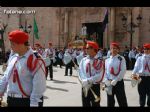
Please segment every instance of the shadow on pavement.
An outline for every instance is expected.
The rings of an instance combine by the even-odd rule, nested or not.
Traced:
[[[46,88],[53,90],[57,90],[67,92],[69,91],[67,89],[57,88],[49,86],[46,86]]]
[[[44,99],[48,99],[48,97],[47,96],[43,96]]]
[[[79,83],[73,82],[66,81],[54,80],[56,79],[52,80],[55,82],[53,83],[68,83],[77,84]]]

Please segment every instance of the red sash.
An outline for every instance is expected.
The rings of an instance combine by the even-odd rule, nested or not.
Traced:
[[[150,69],[147,61],[146,60],[145,70],[148,70],[150,73]]]
[[[88,74],[89,73],[91,78],[92,74],[91,73],[91,67],[90,63],[91,62],[87,63],[86,68],[86,73]]]
[[[94,69],[98,70],[102,69],[100,68],[103,67],[103,71],[102,78],[101,77],[100,81],[96,82],[97,83],[101,82],[104,76],[105,70],[105,66],[101,60],[98,64],[98,59],[95,59],[93,63],[93,65]],[[92,75],[91,71],[91,67],[90,63],[87,63],[86,68],[86,73],[89,73],[91,78]]]
[[[16,83],[16,81],[21,92],[24,96],[29,97],[29,95],[27,95],[24,91],[20,81],[18,72],[16,68],[15,67],[15,66],[17,62],[18,61],[16,61],[13,68],[13,83]],[[34,62],[32,62],[33,60],[33,54],[31,54],[28,59],[27,62],[27,66],[31,72],[34,71],[37,65],[39,60],[43,61],[41,62],[44,63],[44,67],[46,68],[45,64],[43,60],[39,58],[36,58]],[[46,76],[46,74],[41,66],[43,65],[41,64],[37,70],[41,68],[42,68],[42,69],[45,74]],[[35,74],[35,73],[36,72],[32,73]]]
[[[17,58],[17,60],[14,64],[13,68],[12,69],[13,75],[12,73],[13,79],[13,83],[16,83],[17,81],[18,86],[20,90],[20,91],[24,96],[28,97],[30,96],[26,94],[23,89],[21,83],[19,79],[18,70],[17,72],[16,66],[15,66],[18,60]],[[10,76],[11,76],[11,75],[10,74]],[[10,80],[10,77],[9,78]]]
[[[115,76],[119,75],[119,74],[121,70],[121,62],[120,60],[119,68],[117,73],[114,72],[114,68],[112,66],[110,72],[110,73]]]
[[[37,63],[38,65],[39,61],[42,61],[43,65],[44,63],[44,67],[46,70],[46,66],[44,60],[40,58],[36,58],[34,62],[33,59],[33,54],[31,54],[28,58],[27,62],[27,66],[30,71],[33,72],[37,66]],[[42,67],[41,67],[42,65],[42,63],[39,67],[39,68],[42,68],[42,70],[46,76],[47,73],[45,69],[45,72]]]
[[[24,91],[20,81],[17,69],[15,68],[13,76],[13,83],[16,83],[16,81],[18,85],[21,92],[24,96],[29,97],[29,95],[27,95]]]
[[[102,65],[103,65],[102,61],[101,61],[97,59],[95,59],[93,63],[93,67],[97,70],[101,69]],[[99,61],[100,61],[100,62],[99,63]]]
[[[103,64],[103,70],[102,79],[101,77],[100,81],[96,82],[99,83],[103,80],[105,72],[105,61]]]

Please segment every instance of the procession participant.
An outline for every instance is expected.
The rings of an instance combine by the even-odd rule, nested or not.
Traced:
[[[97,55],[99,56],[97,57],[103,58],[103,54],[102,49],[99,49]]]
[[[125,91],[123,78],[126,72],[126,63],[124,57],[123,57],[118,54],[119,52],[120,47],[119,47],[118,43],[112,42],[110,46],[111,56],[105,60],[105,72],[106,70],[105,74],[103,83],[104,81],[107,88],[108,87],[107,89],[109,89],[107,92],[107,106],[110,107],[114,107],[115,105],[115,101],[114,96],[115,94],[119,105],[120,106],[127,106],[127,101]]]
[[[136,48],[134,47],[133,46],[132,50],[129,51],[129,56],[128,54],[131,65],[131,70],[133,70],[136,60],[135,56],[136,58]]]
[[[59,58],[59,63],[61,69],[63,65],[63,58],[64,54],[62,48],[59,52],[58,56]]]
[[[79,54],[79,52],[77,48],[75,48],[72,55],[74,63],[75,64],[74,67],[74,69],[76,64],[78,67],[77,59],[76,58]]]
[[[1,98],[3,96],[5,91],[7,90],[7,100],[8,106],[43,106],[43,93],[44,93],[46,89],[45,72],[45,64],[42,59],[37,57],[34,53],[32,49],[29,49],[28,44],[28,38],[29,38],[28,34],[22,31],[18,30],[13,30],[15,31],[10,32],[8,37],[10,41],[10,44],[12,49],[15,53],[16,54],[12,55],[10,59],[7,67],[3,77],[1,78],[0,83],[0,94]]]
[[[79,65],[79,80],[81,81],[82,87],[82,103],[83,107],[99,107],[100,105],[100,82],[102,81],[104,74],[104,63],[102,59],[97,56],[98,48],[99,48],[97,43],[92,41],[87,41],[86,50],[87,48],[87,56],[82,59]],[[97,96],[96,98],[95,96],[96,94]],[[94,94],[95,92],[95,95]]]
[[[110,48],[108,48],[107,53],[107,58],[109,58],[111,54]]]
[[[68,76],[68,71],[70,68],[70,76],[72,76],[73,71],[72,70],[73,64],[74,66],[73,59],[73,55],[72,57],[73,51],[71,43],[68,44],[68,49],[66,49],[63,60],[65,64],[65,75],[63,76]]]
[[[45,50],[45,51],[47,55],[47,57],[48,55],[51,61],[50,65],[48,67],[50,75],[50,80],[53,80],[53,65],[55,58],[55,49],[53,47],[52,42],[49,42],[48,46],[49,44],[49,48]]]
[[[40,43],[36,43],[35,46],[36,51],[42,56],[44,52],[44,50],[41,45]]]
[[[144,47],[143,51],[144,49],[144,54],[138,57],[135,64],[132,74],[132,78],[138,80],[140,80],[138,84],[139,102],[140,106],[143,107],[145,106],[146,98],[147,95],[147,106],[150,107],[150,85],[149,87],[150,83],[150,44],[144,44],[143,47]]]
[[[130,69],[129,64],[130,66],[129,56],[128,58],[129,54],[129,51],[128,46],[125,46],[125,51],[124,49],[123,55],[126,61],[126,66],[128,71]]]
[[[137,50],[137,54],[136,54],[135,58],[137,61],[138,57],[139,57],[143,55],[142,50],[143,49],[139,48]]]
[[[76,57],[78,65],[79,65],[81,60],[85,57],[87,56],[86,50],[86,46],[83,46],[82,50],[78,56]]]
[[[55,60],[53,62],[53,66],[57,67],[58,64],[59,66],[59,58],[58,54],[59,56],[59,51],[56,47],[55,49],[55,59],[54,57]]]

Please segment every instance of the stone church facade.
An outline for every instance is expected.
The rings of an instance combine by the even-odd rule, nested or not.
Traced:
[[[150,7],[132,7],[132,9],[128,7],[1,7],[1,13],[2,11],[0,18],[1,23],[8,24],[4,34],[4,39],[6,51],[9,47],[9,43],[7,37],[8,32],[9,32],[14,29],[18,29],[20,25],[25,26],[31,25],[32,27],[30,34],[29,32],[30,38],[30,43],[32,47],[33,43],[39,42],[45,47],[49,46],[48,45],[49,40],[50,41],[52,42],[54,47],[61,48],[63,48],[69,42],[73,41],[75,37],[76,36],[80,36],[81,34],[81,29],[83,24],[87,26],[87,32],[89,36],[89,38],[96,33],[96,37],[99,39],[99,43],[100,47],[107,48],[109,48],[109,43],[113,41],[116,41],[120,43],[122,49],[123,49],[125,45],[130,46],[131,36],[131,35],[127,30],[127,29],[123,27],[122,18],[124,14],[127,18],[127,23],[131,23],[131,13],[130,15],[131,9],[132,11],[132,15],[133,21],[136,25],[137,24],[137,20],[136,19],[140,13],[142,18],[141,23],[139,27],[135,27],[132,36],[132,45],[135,46],[141,46],[146,42],[150,42],[150,15],[149,10],[150,12]],[[39,40],[34,37],[33,32],[33,19],[35,15],[35,17],[39,31]],[[104,32],[102,32],[102,23],[105,16],[106,10],[108,10],[108,23]],[[14,14],[10,13],[9,15],[9,10],[18,11],[30,11],[30,13],[26,14]]]

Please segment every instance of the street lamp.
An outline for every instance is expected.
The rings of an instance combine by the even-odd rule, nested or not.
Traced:
[[[4,37],[4,33],[6,29],[6,27],[9,25],[0,23],[0,30],[1,40],[0,38],[1,43],[2,55],[4,61],[5,59],[5,50]]]
[[[27,20],[25,20],[25,25],[24,28],[22,24],[21,26],[20,24],[19,29],[25,32],[30,34],[32,27],[29,23],[27,26]]]
[[[132,9],[130,9],[130,13],[131,17],[130,23],[127,24],[127,18],[124,14],[122,17],[122,21],[123,27],[127,29],[127,33],[128,31],[130,34],[130,50],[132,47],[132,39],[134,31],[134,28],[139,27],[141,23],[142,18],[140,14],[138,16],[136,19],[137,19],[137,23],[136,25],[133,21],[133,18]]]

